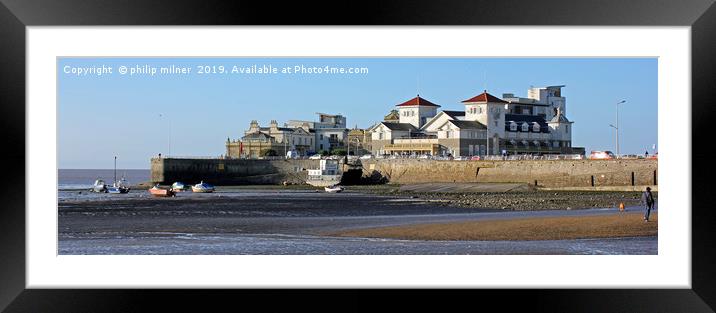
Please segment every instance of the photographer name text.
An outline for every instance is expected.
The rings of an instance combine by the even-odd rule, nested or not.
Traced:
[[[367,75],[370,70],[366,67],[352,67],[332,66],[328,65],[318,66],[313,65],[309,66],[301,64],[288,66],[276,66],[268,64],[238,65],[176,65],[158,66],[146,64],[131,64],[127,65],[122,65],[74,66],[66,65],[61,68],[62,74],[78,76],[109,76],[113,75],[128,76],[165,76],[196,75],[327,75]]]

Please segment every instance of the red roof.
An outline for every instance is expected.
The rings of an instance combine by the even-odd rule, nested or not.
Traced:
[[[490,94],[485,90],[484,92],[472,98],[462,101],[462,103],[475,103],[473,102],[482,103],[492,102],[503,103],[507,103],[507,102]]]
[[[418,95],[418,96],[400,104],[396,105],[397,106],[429,106],[440,107],[440,106],[422,98]]]

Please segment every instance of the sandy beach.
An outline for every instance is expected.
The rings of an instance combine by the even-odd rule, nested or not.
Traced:
[[[653,214],[648,222],[644,222],[642,212],[631,212],[594,216],[545,217],[535,218],[519,218],[507,220],[498,220],[424,224],[390,227],[364,229],[328,234],[333,236],[354,237],[387,238],[411,240],[458,240],[497,241],[504,240],[519,241],[603,238],[638,237],[658,236],[658,214]]]

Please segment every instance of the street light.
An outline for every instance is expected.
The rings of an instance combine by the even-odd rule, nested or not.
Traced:
[[[625,103],[626,101],[627,100],[622,100],[616,103],[616,126],[610,124],[610,126],[614,128],[615,130],[616,136],[615,134],[616,140],[616,152],[617,158],[620,154],[619,145],[619,116],[618,112],[619,104]]]
[[[162,118],[166,118],[167,122],[168,128],[168,151],[167,156],[170,156],[171,154],[171,120],[167,117],[166,116],[166,114],[159,113],[160,120]]]

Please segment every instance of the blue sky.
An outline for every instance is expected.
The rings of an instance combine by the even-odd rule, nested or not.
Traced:
[[[588,150],[614,150],[614,130],[608,126],[615,122],[615,103],[623,99],[628,101],[620,106],[620,153],[642,153],[657,142],[657,59],[653,58],[447,58],[99,58],[63,58],[58,60],[58,148],[59,168],[113,168],[113,156],[117,155],[119,168],[149,168],[149,158],[159,153],[184,156],[217,156],[225,152],[224,143],[228,137],[235,139],[241,136],[252,118],[266,126],[272,118],[281,122],[292,119],[314,120],[317,112],[345,114],[349,126],[367,127],[378,121],[396,105],[418,94],[446,110],[463,110],[462,101],[486,90],[497,97],[510,93],[525,97],[530,86],[567,85],[563,90],[567,105],[567,117],[573,121],[573,146],[583,146]],[[280,68],[297,66],[368,67],[368,74],[280,74]],[[191,67],[191,75],[120,75],[119,66],[174,66]],[[244,67],[254,65],[272,65],[279,70],[279,74],[197,74],[197,66],[224,66],[228,72],[233,66]],[[89,68],[103,65],[114,69],[112,74],[82,76],[64,72],[68,68]]]

